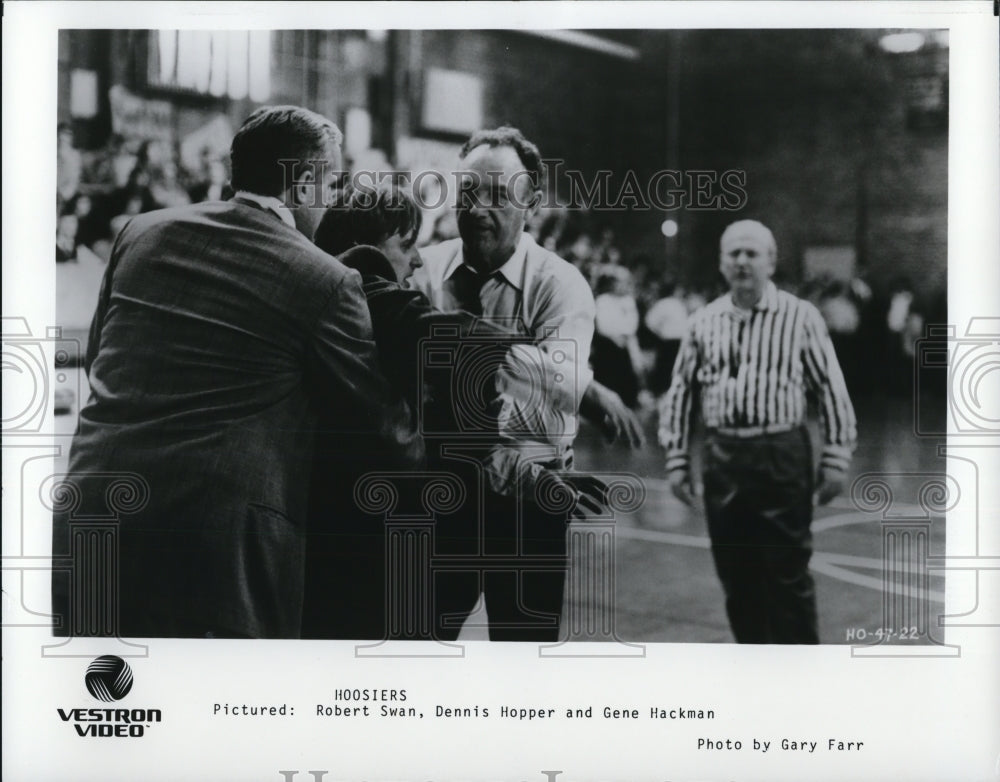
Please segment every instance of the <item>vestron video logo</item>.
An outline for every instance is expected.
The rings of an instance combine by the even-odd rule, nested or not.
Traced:
[[[142,737],[151,724],[161,722],[162,714],[160,709],[132,708],[58,708],[57,712],[63,722],[72,722],[77,734],[82,737],[106,737],[133,738]],[[131,668],[122,658],[112,655],[104,655],[97,658],[89,665],[84,678],[87,689],[94,698],[107,703],[125,698],[133,687],[133,678]]]
[[[111,655],[104,655],[95,659],[88,668],[85,678],[87,688],[92,695],[99,700],[106,702],[116,701],[120,700],[128,694],[132,687],[133,681],[131,669],[122,658]]]

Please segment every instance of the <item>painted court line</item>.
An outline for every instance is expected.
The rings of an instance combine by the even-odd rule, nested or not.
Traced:
[[[881,559],[831,552],[816,551],[810,563],[810,569],[839,581],[883,592],[888,588],[891,593],[910,597],[912,590],[904,590],[894,583],[886,584],[883,578],[858,574],[844,567],[847,566],[883,571],[885,566]],[[708,550],[710,545],[707,537],[628,527],[616,527],[615,537],[671,545],[677,545]],[[944,594],[938,591],[929,590],[925,593],[928,599],[944,603]],[[901,572],[899,568],[893,567],[889,570],[894,573]]]

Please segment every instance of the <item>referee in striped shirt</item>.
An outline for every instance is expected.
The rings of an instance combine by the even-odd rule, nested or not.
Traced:
[[[673,493],[688,506],[694,503],[690,473],[689,442],[692,406],[697,398],[707,433],[704,457],[704,500],[715,565],[725,593],[727,615],[736,640],[741,643],[819,643],[814,585],[808,566],[812,551],[810,527],[814,502],[824,505],[843,490],[849,461],[856,441],[856,418],[823,318],[813,305],[775,287],[771,280],[776,264],[776,245],[771,231],[758,221],[742,220],[727,226],[720,240],[720,270],[731,290],[691,316],[675,365],[672,384],[661,400],[659,438],[666,451],[668,475]],[[804,425],[807,392],[816,397],[822,415],[825,437],[817,487],[809,437]]]

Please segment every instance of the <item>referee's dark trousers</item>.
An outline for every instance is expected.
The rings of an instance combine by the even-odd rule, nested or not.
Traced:
[[[727,615],[737,643],[815,644],[819,642],[814,583],[807,567],[812,553],[811,523],[814,483],[811,447],[806,427],[797,427],[789,431],[745,437],[733,433],[709,432],[704,459],[704,497],[715,565],[725,593]]]

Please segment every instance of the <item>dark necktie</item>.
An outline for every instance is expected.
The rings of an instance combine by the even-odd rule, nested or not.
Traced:
[[[463,263],[455,271],[450,279],[453,295],[460,309],[464,310],[478,316],[483,315],[483,308],[480,296],[481,289],[491,275],[479,273]]]
[[[454,408],[459,417],[461,430],[496,437],[499,432],[499,418],[504,406],[504,399],[497,393],[495,369],[499,366],[509,346],[504,340],[464,340],[456,368],[455,388],[459,397],[453,400]],[[480,295],[483,287],[492,275],[478,272],[463,263],[453,273],[449,281],[452,294],[459,308],[479,318],[484,314]],[[484,372],[484,367],[492,367],[494,371]]]

